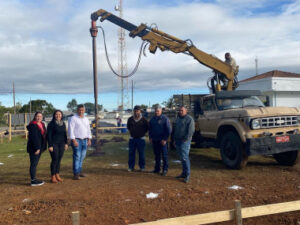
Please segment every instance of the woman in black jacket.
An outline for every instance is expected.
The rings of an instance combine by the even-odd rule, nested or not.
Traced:
[[[52,120],[48,125],[47,129],[48,149],[50,153],[52,159],[50,167],[51,171],[51,182],[56,184],[59,180],[61,182],[64,181],[60,178],[59,174],[60,168],[60,163],[64,153],[64,151],[68,149],[67,140],[66,126],[62,119],[63,118],[63,114],[61,110],[57,110],[53,113],[53,117]]]
[[[30,161],[30,170],[31,182],[31,186],[39,186],[44,184],[44,182],[40,180],[36,179],[36,170],[41,154],[46,148],[46,128],[43,122],[42,123],[43,116],[41,112],[36,112],[34,116],[34,118],[27,127],[29,134],[27,146],[27,152],[29,153]]]

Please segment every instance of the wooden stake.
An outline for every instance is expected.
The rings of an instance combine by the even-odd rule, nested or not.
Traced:
[[[80,225],[80,212],[78,211],[74,211],[76,212],[72,212],[72,225]]]
[[[236,225],[242,225],[242,216],[241,205],[241,201],[239,200],[235,200],[235,211]]]
[[[11,119],[12,121],[11,115],[9,112],[9,119],[8,117],[9,122],[8,120],[9,124],[9,142],[11,142],[12,137],[11,133],[12,135],[12,132],[11,121],[12,123]]]

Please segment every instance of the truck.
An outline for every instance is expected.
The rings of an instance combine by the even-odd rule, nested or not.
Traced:
[[[264,155],[273,156],[279,164],[287,166],[292,166],[296,164],[299,159],[300,139],[300,108],[282,107],[266,107],[261,100],[263,97],[261,91],[248,91],[236,90],[231,92],[227,91],[217,92],[215,94],[203,95],[174,95],[176,105],[183,105],[188,108],[195,121],[195,132],[192,140],[197,148],[206,147],[212,147],[219,148],[222,161],[228,168],[235,169],[240,169],[246,166],[248,161],[248,156],[259,155]]]
[[[232,66],[224,62],[211,54],[206,53],[197,48],[191,40],[182,40],[157,29],[156,27],[150,27],[145,24],[136,26],[102,9],[91,14],[92,26],[95,26],[95,22],[100,18],[101,22],[107,20],[129,31],[129,36],[133,38],[138,37],[149,43],[149,51],[154,54],[158,48],[162,51],[171,51],[175,53],[183,53],[191,56],[200,63],[212,69],[214,75],[210,86],[211,94],[205,95],[175,95],[174,98],[177,106],[185,106],[192,115],[195,121],[195,132],[193,136],[193,141],[196,147],[205,147],[212,146],[220,149],[220,154],[223,162],[228,168],[235,169],[241,169],[247,165],[248,157],[254,155],[272,155],[279,164],[290,166],[295,165],[299,159],[300,139],[300,108],[278,107],[266,107],[259,98],[262,94],[258,91],[241,91],[235,90],[238,85],[236,74]],[[219,78],[225,76],[226,82]],[[176,118],[176,111],[172,113]]]

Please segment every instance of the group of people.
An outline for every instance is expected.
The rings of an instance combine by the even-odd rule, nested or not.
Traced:
[[[51,177],[51,182],[56,183],[64,181],[59,175],[61,161],[65,151],[67,150],[70,144],[73,150],[73,179],[77,180],[87,175],[82,172],[82,165],[87,151],[87,147],[91,145],[92,135],[88,119],[84,116],[85,110],[84,105],[78,105],[76,114],[69,119],[68,124],[68,135],[66,126],[63,120],[63,112],[57,109],[53,114],[53,118],[46,128],[43,122],[43,116],[41,112],[36,112],[33,119],[27,127],[29,134],[27,146],[27,150],[30,160],[30,168],[31,186],[40,186],[45,182],[36,178],[36,170],[41,154],[48,148],[52,160],[50,165]],[[129,144],[128,167],[129,172],[134,171],[136,150],[139,152],[139,160],[138,164],[141,172],[145,170],[145,135],[149,131],[149,140],[152,145],[155,158],[155,164],[153,172],[165,176],[168,171],[168,140],[172,130],[169,119],[162,112],[162,108],[158,107],[155,110],[155,115],[151,118],[149,122],[143,117],[139,106],[135,106],[133,116],[128,119],[127,124],[127,128],[130,133]],[[176,178],[182,178],[185,183],[189,182],[190,174],[190,164],[189,155],[191,139],[194,132],[194,121],[192,117],[188,115],[186,107],[180,107],[173,131],[175,145],[182,164],[182,173]],[[161,167],[161,157],[163,161],[163,165]],[[70,141],[68,143],[68,136]]]
[[[149,133],[149,140],[152,145],[155,158],[155,164],[153,172],[159,174],[160,172],[162,176],[166,176],[168,169],[168,140],[172,131],[168,117],[162,114],[162,108],[160,107],[155,108],[155,115],[151,118],[149,122],[142,115],[140,106],[135,106],[133,116],[128,119],[127,128],[130,131],[128,165],[128,172],[133,172],[135,165],[135,161],[136,149],[139,154],[139,160],[138,164],[141,172],[145,171],[145,136],[148,131]],[[184,183],[188,183],[190,178],[190,163],[189,156],[190,146],[195,127],[193,118],[187,114],[187,109],[183,106],[179,108],[178,116],[173,127],[174,143],[182,165],[182,173],[175,178],[183,178]],[[164,164],[161,167],[161,158]]]
[[[64,113],[60,110],[56,110],[53,114],[53,118],[46,128],[43,122],[43,116],[41,112],[36,112],[33,119],[27,127],[29,135],[27,146],[27,152],[29,153],[30,163],[30,168],[31,186],[39,186],[44,184],[45,182],[36,178],[36,170],[41,154],[48,148],[52,160],[50,165],[51,177],[51,182],[56,183],[64,181],[59,175],[60,169],[60,163],[65,151],[68,149],[68,142],[66,125],[62,119]],[[72,117],[68,122],[68,130],[70,142],[73,150],[73,169],[74,179],[78,180],[82,177],[87,176],[82,171],[82,164],[86,154],[87,146],[91,145],[91,140],[92,136],[88,119],[84,116],[85,110],[84,105],[77,105],[77,114]]]

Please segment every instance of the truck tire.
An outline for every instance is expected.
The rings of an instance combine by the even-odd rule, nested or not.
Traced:
[[[221,140],[220,146],[220,150],[221,156],[223,162],[228,168],[233,169],[241,169],[247,165],[248,157],[245,150],[244,146],[240,138],[236,132],[231,131],[226,133],[225,134]]]
[[[284,152],[276,154],[273,155],[273,156],[277,162],[281,165],[288,166],[292,166],[296,164],[300,157],[299,156],[299,151],[297,150],[294,151]]]

